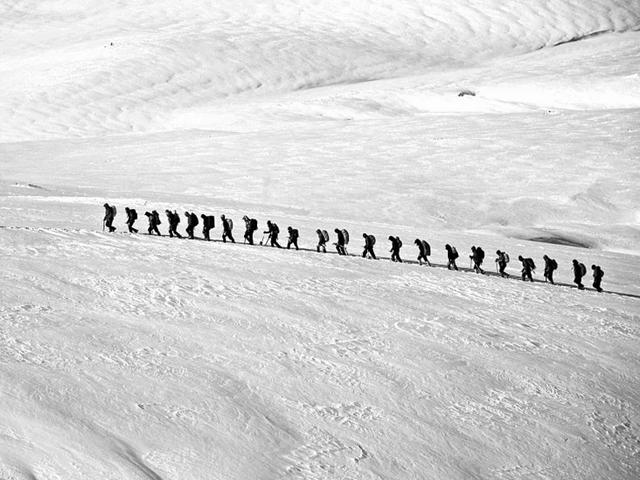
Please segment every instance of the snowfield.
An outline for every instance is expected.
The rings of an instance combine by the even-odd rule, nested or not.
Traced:
[[[640,168],[640,0],[309,1],[0,1],[0,479],[637,479],[640,475]],[[165,208],[231,216],[239,240],[244,213],[258,219],[262,231],[268,218],[279,223],[284,243],[288,224],[300,229],[302,251],[126,234],[124,206],[138,209],[140,232],[146,232],[144,211],[158,209],[166,232]],[[429,239],[436,268],[315,253],[315,230],[349,229],[351,254],[361,254],[362,231],[377,235],[376,252],[387,258],[390,233],[403,238],[402,258],[416,260],[415,237]],[[486,270],[492,270],[495,249],[505,249],[511,255],[510,279],[444,270],[446,242],[457,246],[463,268],[472,244],[487,251]],[[540,280],[545,252],[558,260],[557,286],[519,282],[518,254],[534,257]],[[604,268],[604,294],[570,288],[572,258]],[[102,232],[103,202],[117,204],[116,234]]]

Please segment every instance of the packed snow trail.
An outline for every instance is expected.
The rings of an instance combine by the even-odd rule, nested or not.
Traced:
[[[457,259],[457,270],[450,269],[447,264],[446,256],[443,252],[444,248],[439,248],[437,252],[429,258],[430,264],[421,263],[417,260],[413,260],[417,253],[417,247],[408,244],[401,253],[404,257],[400,263],[428,268],[441,268],[462,273],[475,273],[473,268],[463,266],[467,258],[466,254]],[[544,270],[544,263],[540,268],[534,269],[532,281],[523,283],[523,288],[532,283],[546,283],[550,288],[565,287],[577,289],[576,283],[569,282],[571,272],[566,265],[558,265],[559,270],[564,276],[563,281],[558,279],[557,271],[554,283],[547,282],[544,277],[540,278]],[[493,259],[488,256],[483,264],[484,270],[481,275],[509,280],[522,281],[519,271],[522,267],[520,262],[516,259],[508,263],[508,271],[505,269],[506,277],[500,277]],[[236,245],[249,248],[273,248],[266,242],[251,244],[240,241],[233,242],[215,238],[208,240],[197,235],[191,240],[185,232],[174,241],[185,240],[205,241],[211,244]],[[91,232],[85,229],[80,230],[8,226],[0,225],[0,229],[15,230],[26,230],[42,232],[57,232],[64,235],[70,235]],[[338,251],[329,247],[326,252],[319,252],[311,245],[287,248],[283,245],[280,250],[292,253],[315,253],[323,255],[339,255]],[[640,299],[640,291],[636,294],[609,290],[606,285],[612,272],[607,272],[605,287],[600,293]],[[596,291],[591,285],[593,281],[593,275],[589,268],[582,280],[585,292]],[[167,234],[148,234],[144,232],[144,228],[136,224],[140,231],[137,235],[141,235],[145,238],[172,238]],[[347,253],[340,256],[345,259],[360,259],[368,261],[372,258],[363,258],[361,253]],[[393,260],[387,255],[377,253],[375,261],[388,261]],[[364,247],[353,244],[347,247],[359,252]],[[124,231],[111,234],[115,236],[120,235],[128,236],[135,235]],[[388,252],[381,242],[379,251]],[[546,254],[553,257],[553,252],[547,249]],[[437,258],[444,263],[436,262],[433,257]],[[635,284],[630,290],[636,290]],[[186,244],[183,248],[190,248]],[[541,258],[535,261],[542,262]],[[496,271],[491,270],[495,267]]]

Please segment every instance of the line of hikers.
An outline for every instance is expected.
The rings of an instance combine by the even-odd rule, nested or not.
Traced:
[[[266,244],[278,248],[283,248],[278,241],[280,230],[277,224],[268,220],[260,245]],[[478,274],[486,273],[482,268],[485,258],[485,251],[480,246],[471,246],[470,267]],[[348,255],[347,248],[350,239],[348,230],[335,228],[336,240],[334,244],[339,255]],[[431,247],[427,241],[418,238],[413,242],[418,248],[418,262],[430,266]],[[169,227],[169,237],[183,238],[177,230],[181,220],[179,213],[166,209],[165,213]],[[254,246],[254,235],[258,228],[257,220],[246,215],[242,218],[245,224],[244,242]],[[522,266],[521,277],[523,281],[533,281],[533,273],[537,267],[533,259],[517,256]],[[579,289],[585,289],[582,280],[587,274],[586,266],[574,258],[572,265],[574,282]],[[508,253],[497,249],[495,261],[497,273],[502,277],[509,277],[505,270],[510,260]],[[148,234],[162,235],[157,227],[162,223],[158,211],[145,212],[148,222]],[[363,233],[364,245],[362,257],[377,259],[374,250],[376,239],[374,235]],[[543,259],[545,263],[544,272],[545,281],[554,284],[553,274],[559,268],[556,260],[544,255]],[[389,236],[391,260],[395,262],[402,262],[400,251],[403,244],[398,236]],[[117,213],[116,206],[104,203],[105,212],[103,228],[108,228],[110,232],[114,232],[113,222]],[[194,212],[184,211],[187,223],[186,232],[189,239],[195,239],[194,232],[200,221]],[[221,214],[223,232],[222,237],[223,242],[230,241],[235,244],[233,233],[233,220]],[[215,226],[215,216],[202,214],[202,233],[205,240],[210,240],[210,232]],[[456,261],[460,256],[454,246],[446,244],[448,270],[459,270]],[[139,233],[134,224],[138,218],[136,210],[126,206],[125,211],[127,217],[126,224],[130,233]],[[602,291],[601,285],[604,272],[600,266],[592,264],[593,286],[598,292]],[[326,230],[316,229],[318,240],[316,251],[326,253],[326,246],[329,241],[329,235]],[[288,234],[287,249],[294,247],[298,250],[299,231],[289,226],[287,230]]]

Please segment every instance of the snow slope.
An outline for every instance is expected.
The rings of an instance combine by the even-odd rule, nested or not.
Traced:
[[[137,478],[608,478],[633,478],[638,472],[638,299],[553,288],[436,269],[261,248],[54,229],[2,230],[2,254],[10,253],[2,273],[2,424],[0,473],[11,478]]]
[[[66,1],[4,1],[0,11],[3,54],[0,69],[0,109],[7,115],[2,140],[96,135],[164,130],[168,119],[185,108],[209,106],[216,111],[227,108],[229,99],[263,97],[273,93],[305,90],[330,85],[359,83],[401,76],[448,72],[447,81],[454,83],[459,79],[458,68],[485,65],[487,60],[517,55],[595,35],[638,31],[640,24],[640,0],[540,0],[528,2],[496,0],[436,1],[330,0],[288,0],[259,2],[243,0],[173,2],[169,0],[108,2]],[[640,105],[635,65],[616,59],[614,67],[597,73],[607,78],[614,76],[615,84],[603,87],[606,93],[616,95],[621,83],[630,87],[634,107]],[[637,55],[637,35],[622,50],[632,49]],[[505,92],[507,101],[512,102],[514,91]],[[443,85],[428,90],[441,93]]]
[[[635,0],[462,1],[261,1],[0,1],[0,479],[490,479],[636,479],[640,474],[640,285],[638,281],[640,112],[640,2]],[[464,262],[470,245],[483,245],[490,265],[497,247],[511,253],[510,274],[518,276],[517,255],[533,256],[540,267],[545,252],[559,259],[558,281],[571,284],[570,259],[603,265],[606,294],[412,265],[258,247],[124,235],[124,206],[145,210],[170,208],[232,216],[238,237],[243,214],[300,228],[302,246],[314,248],[315,228],[347,227],[352,235],[351,253],[359,253],[362,231],[376,234],[378,254],[388,249],[387,234],[401,235],[405,260],[417,256],[411,241],[419,236],[432,242],[434,262],[444,263],[444,243],[456,244]],[[119,206],[115,235],[100,232],[104,200]]]

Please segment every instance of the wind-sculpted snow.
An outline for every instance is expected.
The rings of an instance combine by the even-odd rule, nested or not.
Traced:
[[[568,478],[635,479],[640,471],[639,378],[640,300],[430,268],[259,247],[106,233],[74,228],[0,228],[0,255],[4,257],[0,280],[0,478],[131,479],[273,478],[292,479],[365,479]],[[632,282],[634,268],[617,255],[615,282]],[[576,249],[557,247],[561,276],[567,276],[565,261]]]
[[[0,7],[0,33],[4,42],[0,58],[0,111],[4,112],[0,140],[121,133],[179,128],[172,120],[176,111],[213,104],[214,112],[228,108],[221,102],[326,86],[449,71],[448,83],[459,81],[455,69],[482,65],[490,59],[517,55],[603,33],[634,31],[640,28],[640,0],[552,0],[527,2],[494,0],[380,1],[237,1],[134,1],[108,2],[70,1],[4,1]]]

